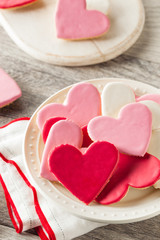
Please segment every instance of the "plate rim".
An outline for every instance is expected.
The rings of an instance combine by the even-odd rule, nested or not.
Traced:
[[[52,201],[58,206],[63,208],[69,212],[81,218],[93,221],[105,223],[112,223],[117,224],[136,222],[148,219],[157,215],[160,214],[160,196],[152,202],[152,206],[150,206],[150,203],[144,204],[144,208],[140,210],[135,207],[130,207],[119,209],[111,206],[111,205],[107,206],[107,213],[102,213],[97,215],[99,206],[95,212],[95,206],[83,206],[78,202],[73,201],[75,200],[70,199],[62,193],[57,190],[55,192],[53,186],[49,181],[39,177],[40,176],[36,176],[37,181],[34,176],[31,173],[27,162],[26,153],[27,149],[26,148],[27,135],[30,127],[32,123],[32,120],[36,115],[39,110],[55,96],[63,91],[70,90],[68,89],[76,84],[73,84],[62,89],[51,96],[44,101],[36,110],[33,114],[28,124],[26,129],[25,134],[23,145],[23,156],[25,167],[30,178],[33,184],[38,190],[49,202]],[[82,82],[98,83],[102,81],[113,82],[121,82],[128,83],[132,84],[136,86],[136,90],[138,91],[137,86],[141,86],[145,87],[142,94],[145,94],[146,89],[154,91],[156,90],[157,93],[160,93],[160,89],[151,85],[133,80],[129,79],[121,78],[100,78],[98,79],[91,79]],[[46,192],[41,188],[37,182],[40,180],[41,184],[46,186],[49,182]],[[34,171],[37,172],[37,169]],[[51,186],[52,185],[52,189]]]

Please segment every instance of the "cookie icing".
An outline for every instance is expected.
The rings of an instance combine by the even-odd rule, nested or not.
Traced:
[[[90,138],[94,141],[107,141],[113,144],[123,153],[136,156],[144,156],[147,150],[149,143],[152,131],[152,115],[149,109],[145,105],[138,103],[131,103],[122,108],[117,119],[105,116],[100,116],[93,119],[89,122],[88,127],[88,131]]]
[[[81,127],[87,125],[90,120],[95,117],[101,114],[101,100],[100,95],[96,87],[95,88],[92,84],[86,83],[79,83],[81,84],[77,84],[71,88],[67,95],[65,102],[62,104],[52,103],[45,106],[41,109],[40,110],[37,115],[37,124],[41,132],[45,123],[49,118],[56,117],[63,117],[67,118],[71,120]]]
[[[117,117],[121,108],[130,103],[135,102],[135,96],[134,92],[129,86],[122,83],[117,82],[113,82],[111,83],[107,83],[102,92],[102,115],[107,116],[109,116],[115,118]]]
[[[23,6],[34,2],[38,0],[0,0],[0,8],[5,9],[10,8],[14,8]]]
[[[147,94],[140,97],[137,97],[136,100],[138,102],[142,101],[149,100],[153,101],[159,104],[160,104],[160,94]]]
[[[140,101],[140,103],[146,105],[148,107],[152,114],[152,128],[153,130],[158,129],[160,128],[160,104],[157,103],[150,100],[143,100],[145,101]]]
[[[21,97],[22,93],[21,90],[15,81],[2,69],[0,69],[0,107],[3,107],[11,103],[20,97]]]
[[[144,188],[152,186],[160,177],[160,161],[156,158],[150,154],[146,153],[144,157],[138,157],[121,154],[120,153],[119,160],[119,161],[116,169],[112,177],[109,182],[97,198],[96,200],[100,203],[105,205],[115,203],[121,200],[126,194],[128,190],[129,186],[136,188]]]
[[[52,126],[50,130],[44,147],[41,163],[40,169],[40,173],[41,177],[45,178],[51,181],[57,181],[57,178],[49,171],[49,167],[48,163],[49,155],[55,148],[56,147],[63,144],[69,144],[79,148],[82,146],[83,137],[81,128],[74,123],[68,120],[60,120]]]
[[[116,148],[112,144],[105,142],[96,142],[91,145],[83,155],[77,148],[69,145],[62,145],[56,148],[51,154],[49,158],[49,164],[50,170],[65,187],[74,195],[80,200],[87,204],[94,200],[96,197],[102,190],[111,177],[113,173],[118,162],[118,152]]]
[[[47,139],[49,132],[52,126],[57,122],[61,120],[65,120],[67,118],[59,117],[54,117],[56,118],[51,118],[46,121],[44,125],[42,130],[42,134],[43,142],[45,143]]]
[[[110,26],[110,22],[107,16],[100,12],[95,10],[87,10],[86,7],[86,0],[72,1],[74,0],[59,0],[58,2],[55,20],[57,32],[57,37],[59,38],[72,40],[87,39],[98,37],[102,35],[108,31]]]

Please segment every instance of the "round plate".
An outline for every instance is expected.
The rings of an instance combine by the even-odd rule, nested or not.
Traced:
[[[53,64],[69,66],[77,66],[88,65],[107,61],[121,54],[133,45],[140,35],[144,26],[145,15],[143,5],[141,0],[111,0],[111,7],[109,15],[111,22],[111,27],[108,33],[101,37],[93,40],[73,41],[69,41],[57,39],[56,34],[56,30],[54,21],[54,17],[57,1],[58,0],[39,0],[35,3],[25,7],[12,10],[0,10],[0,22],[10,36],[21,49],[35,58]]]
[[[128,193],[126,197],[119,202],[108,206],[104,206],[94,202],[87,206],[76,198],[66,189],[62,185],[58,183],[53,183],[43,178],[39,177],[40,167],[40,161],[42,154],[44,146],[42,138],[36,124],[36,119],[38,111],[47,104],[54,102],[59,103],[63,103],[64,100],[68,91],[72,86],[70,86],[58,92],[46,100],[36,111],[33,115],[30,121],[26,131],[24,145],[24,154],[25,164],[28,172],[35,185],[39,191],[43,194],[45,198],[59,204],[68,211],[81,217],[95,221],[103,222],[116,223],[126,223],[143,220],[154,216],[160,214],[160,191],[155,189],[151,187],[147,189],[136,189],[130,188]],[[160,90],[156,88],[143,83],[137,82],[132,80],[112,78],[95,80],[88,81],[97,87],[100,92],[102,92],[104,86],[109,82],[123,82],[127,84],[133,88],[137,96],[140,96],[149,93],[160,93]]]

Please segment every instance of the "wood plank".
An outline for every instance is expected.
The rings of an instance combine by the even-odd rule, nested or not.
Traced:
[[[146,20],[145,24],[144,29],[138,41],[137,42],[130,50],[126,52],[126,55],[128,55],[136,57],[150,61],[160,63],[160,40],[159,42],[160,36],[160,1],[156,0],[149,1],[147,0],[143,0],[144,5],[146,14]]]
[[[12,239],[16,240],[14,239],[19,240],[38,240],[39,238],[38,236],[28,233],[17,234],[14,229],[4,226],[0,225],[0,240],[5,240],[3,239],[10,240],[14,240]]]

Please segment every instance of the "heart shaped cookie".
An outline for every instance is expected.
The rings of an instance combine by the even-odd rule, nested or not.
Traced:
[[[0,8],[4,9],[11,8],[21,7],[23,6],[34,2],[38,0],[0,0]]]
[[[74,40],[84,39],[88,39],[101,36],[102,35],[108,31],[110,26],[110,22],[107,16],[100,12],[95,10],[87,10],[86,7],[86,0],[75,0],[77,1],[69,0],[59,0],[57,8],[56,17],[55,19],[57,32],[57,36],[58,38]]]
[[[92,84],[86,83],[81,83],[72,87],[68,93],[64,104],[62,104],[52,103],[47,105],[41,109],[40,110],[37,115],[37,124],[41,132],[45,123],[49,118],[56,117],[63,117],[67,118],[71,120],[81,127],[87,125],[90,120],[95,117],[101,114],[101,100],[100,95],[96,87],[95,88]]]
[[[69,144],[79,148],[82,146],[83,137],[81,128],[74,123],[68,120],[61,120],[54,124],[51,128],[48,135],[43,152],[40,169],[40,173],[41,177],[43,177],[51,181],[57,181],[57,178],[49,171],[49,167],[48,163],[49,155],[55,148],[55,147],[59,146],[63,144]]]
[[[113,144],[123,153],[136,156],[144,156],[147,150],[149,143],[152,131],[152,115],[149,109],[145,105],[138,103],[133,103],[127,105],[120,111],[118,119],[111,118],[106,116],[97,117],[91,120],[88,125],[88,131],[89,135],[93,141],[107,141]]]
[[[51,154],[49,158],[49,162],[50,170],[65,187],[74,195],[79,199],[85,203],[88,204],[96,198],[96,197],[102,190],[112,175],[114,171],[118,161],[118,152],[116,148],[112,144],[105,142],[96,142],[91,145],[83,155],[77,148],[69,145],[62,145],[56,148]]]
[[[0,69],[0,107],[4,107],[4,106],[8,105],[20,97],[21,97],[22,93],[21,90],[15,81],[2,69]]]
[[[117,82],[112,82],[107,84],[106,85],[102,92],[102,115],[111,117],[116,118],[118,115],[121,108],[130,103],[135,102],[135,95],[133,90],[127,85],[123,83]]]
[[[109,182],[97,198],[96,200],[100,203],[105,205],[117,202],[121,200],[126,194],[128,190],[129,186],[136,188],[145,188],[153,185],[160,177],[160,161],[156,158],[153,156],[149,154],[145,154],[145,156],[143,157],[135,157],[122,154],[120,154],[119,161],[116,169],[112,177]]]

